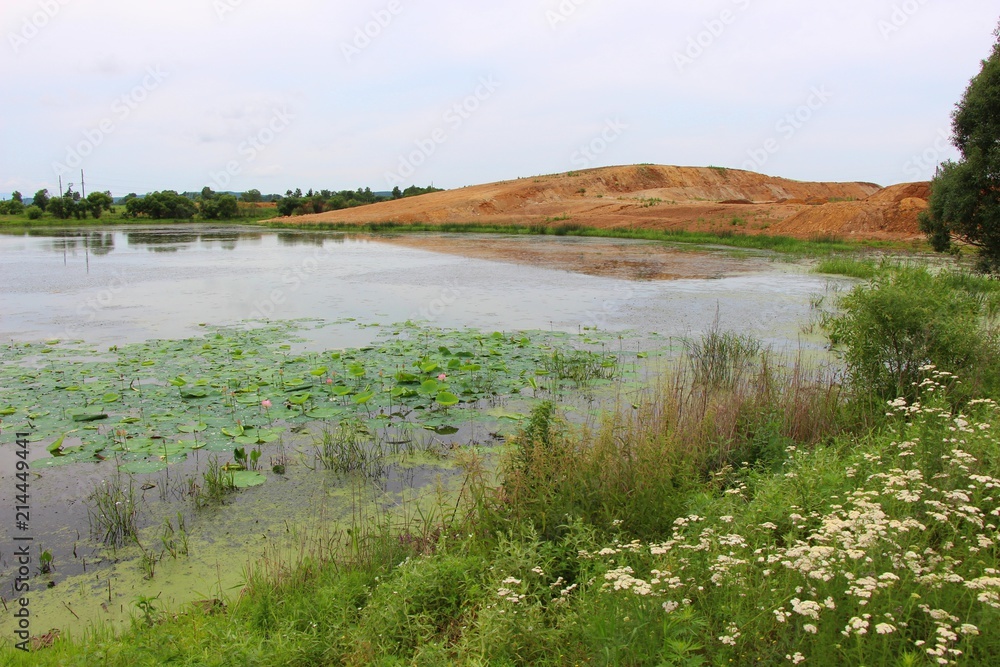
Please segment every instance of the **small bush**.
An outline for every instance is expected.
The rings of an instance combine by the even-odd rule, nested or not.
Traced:
[[[30,220],[36,220],[42,218],[43,212],[41,208],[33,205],[28,207],[25,212],[27,216]]]
[[[899,268],[880,274],[841,299],[841,313],[826,318],[823,324],[835,349],[840,350],[846,365],[847,381],[854,396],[862,404],[875,405],[899,397],[914,398],[922,374],[921,368],[928,365],[962,375],[968,387],[957,396],[988,395],[998,384],[998,348],[987,317],[992,308],[993,297],[986,287],[960,274],[933,275],[923,268]]]

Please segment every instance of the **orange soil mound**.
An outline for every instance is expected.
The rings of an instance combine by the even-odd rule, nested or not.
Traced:
[[[849,235],[854,238],[907,238],[917,235],[916,214],[926,206],[926,183],[882,189],[871,183],[825,183],[801,182],[734,169],[639,165],[602,168],[479,185],[333,212],[281,219],[285,222],[305,225],[319,223],[352,224],[391,222],[406,224],[476,223],[502,225],[574,225],[597,228],[625,228],[781,234],[803,237],[822,235]]]
[[[917,219],[918,215],[927,208],[930,189],[928,182],[895,185],[883,189],[860,201],[835,202],[802,211],[774,225],[771,229],[772,233],[794,236],[810,235],[820,233],[849,238],[874,239],[895,239],[916,237],[920,235]]]

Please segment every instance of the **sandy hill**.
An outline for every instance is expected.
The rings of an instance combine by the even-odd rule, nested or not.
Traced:
[[[908,238],[918,235],[916,216],[926,205],[928,184],[910,184],[881,189],[877,184],[857,182],[845,183],[800,182],[736,169],[639,165],[601,168],[466,187],[362,207],[285,219],[298,224],[329,223],[354,224],[381,222],[441,224],[450,223],[579,225],[588,227],[708,230],[792,235],[802,237],[830,234],[855,238]]]

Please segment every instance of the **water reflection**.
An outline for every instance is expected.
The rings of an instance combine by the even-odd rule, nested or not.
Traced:
[[[303,245],[310,245],[321,247],[328,242],[343,244],[346,236],[342,234],[332,235],[326,233],[306,232],[278,232],[276,236],[278,240],[282,245],[291,247]]]
[[[80,250],[85,250],[99,256],[111,253],[115,247],[115,235],[110,232],[99,232],[62,231],[45,235],[52,239],[47,249],[60,253],[74,253]],[[31,235],[38,235],[37,232]]]
[[[230,227],[208,228],[195,228],[180,225],[176,227],[145,227],[137,229],[122,228],[110,230],[95,231],[84,229],[31,229],[14,234],[0,230],[0,235],[39,237],[45,240],[37,246],[44,250],[64,254],[84,250],[96,255],[106,255],[118,250],[133,250],[163,253],[173,253],[181,250],[208,249],[236,250],[241,246],[260,247],[266,237],[276,238],[279,245],[287,247],[310,247],[321,248],[328,244],[343,244],[353,236],[338,232],[292,231],[264,232],[249,228],[245,229]]]

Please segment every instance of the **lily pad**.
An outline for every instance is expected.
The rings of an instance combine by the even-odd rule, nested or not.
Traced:
[[[258,486],[264,484],[266,479],[260,472],[243,470],[234,472],[232,474],[233,485],[237,488],[248,488]]]
[[[89,407],[66,411],[74,422],[90,422],[105,419],[109,416],[104,412],[102,408],[94,407]]]

